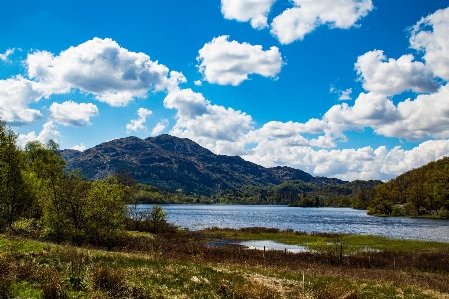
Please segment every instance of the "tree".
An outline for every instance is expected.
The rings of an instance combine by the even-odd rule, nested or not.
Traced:
[[[16,144],[17,135],[10,129],[6,129],[5,123],[0,121],[0,227],[4,225],[9,226],[16,220],[27,215],[28,210],[31,205],[32,198],[28,193],[28,189],[24,177],[26,166],[23,153]]]
[[[85,224],[86,237],[90,242],[110,247],[118,241],[125,233],[125,217],[128,209],[124,199],[125,195],[123,187],[118,181],[116,177],[111,177],[107,179],[93,182],[88,195],[88,199],[86,203],[86,226]]]
[[[166,214],[165,210],[161,207],[157,205],[154,205],[148,214],[148,218],[147,218],[150,222],[153,233],[157,234],[160,230],[165,224],[165,218]]]
[[[83,179],[80,173],[76,172],[72,172],[58,180],[58,187],[57,196],[47,201],[44,210],[44,217],[47,227],[47,233],[54,239],[59,241],[66,240],[70,240],[78,244],[83,242],[86,234],[85,232],[88,195],[91,187],[91,183]]]

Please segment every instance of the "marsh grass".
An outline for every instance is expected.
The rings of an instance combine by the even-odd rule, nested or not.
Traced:
[[[282,251],[269,250],[264,253],[257,250],[246,250],[239,246],[208,247],[206,242],[216,238],[241,239],[269,239],[292,244],[322,240],[330,241],[338,239],[341,235],[327,234],[307,234],[302,232],[282,231],[259,228],[244,230],[207,230],[200,232],[191,232],[183,230],[170,230],[160,234],[132,233],[110,252],[98,247],[74,247],[70,245],[59,245],[11,236],[0,235],[0,289],[5,296],[23,298],[230,298],[389,298],[449,298],[449,253],[447,244],[414,242],[401,240],[403,247],[374,243],[375,238],[344,236],[352,246],[363,248],[366,244],[377,245],[380,251],[349,251],[341,260],[333,254],[308,252],[294,254]],[[411,252],[409,246],[420,249]]]

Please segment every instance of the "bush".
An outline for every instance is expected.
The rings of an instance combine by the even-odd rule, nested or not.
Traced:
[[[114,298],[126,295],[127,290],[125,276],[123,270],[117,270],[111,269],[106,266],[100,266],[93,269],[91,273],[92,279],[92,283],[94,290],[98,290],[107,292]]]
[[[7,299],[12,298],[12,281],[8,277],[4,277],[0,276],[0,299]]]
[[[58,272],[48,271],[48,272],[44,274],[44,279],[42,283],[41,282],[41,286],[43,293],[43,298],[46,299],[64,299],[68,298],[68,294],[66,286],[61,279]]]
[[[449,210],[444,207],[441,207],[438,212],[439,215],[443,218],[449,218]]]

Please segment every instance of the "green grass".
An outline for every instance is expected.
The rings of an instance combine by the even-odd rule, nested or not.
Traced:
[[[330,242],[337,237],[343,237],[345,244],[353,251],[359,251],[368,248],[378,250],[386,250],[396,252],[412,252],[424,250],[428,251],[437,250],[449,250],[449,243],[427,241],[394,239],[385,237],[369,235],[329,234],[318,234],[295,233],[283,231],[275,232],[251,232],[233,229],[220,229],[214,230],[208,229],[201,231],[213,237],[232,240],[272,240],[281,243],[295,245],[305,246],[320,239],[323,239]]]
[[[200,298],[305,298],[313,299],[341,298],[449,298],[449,290],[444,287],[449,283],[448,272],[423,271],[418,269],[395,270],[381,266],[374,268],[360,268],[343,264],[335,265],[312,255],[289,255],[283,260],[283,254],[269,253],[263,259],[260,252],[252,251],[239,252],[234,249],[208,249],[202,246],[198,235],[193,236],[181,231],[178,237],[187,241],[186,246],[173,249],[167,245],[178,242],[176,235],[160,236],[138,233],[134,237],[147,237],[152,243],[160,239],[165,250],[125,251],[108,251],[91,248],[79,248],[68,245],[60,245],[32,240],[0,235],[0,282],[14,298]],[[227,230],[218,232],[204,232],[211,235],[236,239],[268,239],[291,244],[302,244],[313,242],[325,236],[297,235],[285,232],[273,233],[252,233]],[[447,248],[447,244],[405,241],[365,236],[345,236],[353,246],[377,245],[399,250],[408,246],[422,250],[439,250]],[[199,241],[194,250],[189,246],[196,237]],[[305,274],[305,285],[301,284]]]

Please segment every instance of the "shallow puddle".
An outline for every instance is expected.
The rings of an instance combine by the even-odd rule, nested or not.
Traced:
[[[286,250],[289,252],[295,253],[302,252],[306,252],[310,251],[307,247],[296,245],[292,245],[280,243],[269,240],[253,240],[249,241],[244,241],[236,242],[235,244],[247,247],[249,249],[265,250],[278,250]]]
[[[307,252],[311,251],[307,247],[298,245],[291,245],[277,242],[269,240],[258,240],[242,241],[238,241],[222,239],[219,239],[211,242],[208,242],[208,246],[212,247],[216,247],[227,246],[232,245],[241,246],[247,249],[266,250],[282,250],[282,251],[286,250],[292,253]]]

